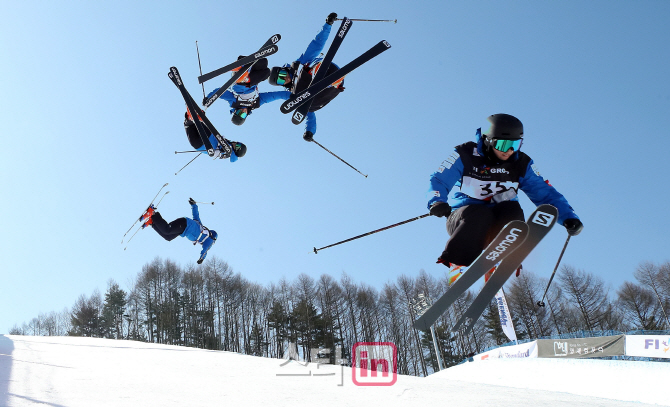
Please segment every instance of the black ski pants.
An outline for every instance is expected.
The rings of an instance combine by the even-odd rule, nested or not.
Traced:
[[[155,231],[162,237],[166,240],[170,241],[174,239],[183,233],[187,226],[187,222],[185,218],[179,218],[173,221],[168,224],[162,217],[159,212],[155,212],[152,217],[152,226]]]
[[[197,149],[203,146],[203,142],[197,130],[196,126],[194,122],[187,118],[185,118],[184,125],[185,129],[189,142],[194,149]],[[207,133],[212,134],[204,123],[202,123]]]
[[[480,255],[483,250],[506,224],[513,220],[524,220],[523,211],[518,201],[504,201],[492,207],[477,204],[461,207],[451,213],[447,220],[447,230],[450,237],[440,258],[445,265],[454,264],[468,266]]]

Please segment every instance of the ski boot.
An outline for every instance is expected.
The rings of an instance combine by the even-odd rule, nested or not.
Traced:
[[[451,287],[460,277],[467,269],[467,267],[453,264],[450,263],[450,269],[448,273],[448,287]]]
[[[140,218],[139,221],[142,222],[142,227],[143,229],[148,226],[152,226],[152,217],[155,212],[156,208],[153,204],[149,206],[149,207],[145,212]]]

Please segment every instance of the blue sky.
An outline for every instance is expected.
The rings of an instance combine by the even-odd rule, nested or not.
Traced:
[[[190,215],[188,198],[216,203],[199,208],[204,224],[219,231],[219,240],[210,252],[252,281],[265,284],[304,273],[316,277],[325,272],[337,278],[345,271],[357,281],[378,287],[402,274],[414,276],[422,269],[441,277],[447,269],[434,263],[447,239],[444,220],[430,217],[311,255],[310,250],[426,213],[428,179],[455,146],[471,139],[490,113],[510,113],[522,119],[525,129],[524,151],[534,159],[541,173],[567,198],[586,225],[582,234],[572,239],[562,262],[598,275],[616,289],[642,261],[668,262],[669,192],[662,177],[667,158],[670,65],[668,49],[670,5],[667,1],[457,2],[406,3],[402,1],[258,2],[244,11],[231,2],[22,2],[6,4],[0,29],[0,113],[3,122],[0,153],[0,206],[5,230],[0,247],[0,333],[41,313],[70,307],[79,295],[104,290],[110,278],[127,290],[142,266],[157,256],[188,265],[196,261],[199,251],[183,238],[167,243],[151,230],[140,231],[124,252],[121,237],[164,182],[170,192],[159,208],[166,220]],[[196,101],[201,98],[195,40],[199,47],[205,73],[256,49],[275,33],[282,35],[278,53],[268,58],[272,66],[296,60],[332,11],[351,18],[398,19],[398,24],[355,22],[334,62],[348,62],[384,38],[393,47],[346,78],[346,91],[318,113],[318,131],[314,138],[367,175],[366,179],[302,137],[303,130],[279,111],[279,102],[259,108],[240,128],[230,123],[227,105],[218,100],[208,111],[208,117],[227,138],[244,142],[250,151],[235,164],[201,157],[175,177],[174,173],[191,158],[173,151],[191,149],[182,127],[184,103],[166,74],[171,65],[177,66]],[[548,278],[567,235],[563,227],[556,227],[524,264],[525,268]],[[208,91],[224,82],[226,76],[205,83]],[[529,214],[533,205],[523,196],[522,205]],[[260,91],[278,90],[264,83]]]

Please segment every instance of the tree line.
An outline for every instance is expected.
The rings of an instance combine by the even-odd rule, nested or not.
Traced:
[[[317,278],[302,273],[293,282],[283,278],[274,284],[262,285],[249,281],[223,261],[213,257],[202,265],[181,267],[171,260],[158,258],[143,266],[127,291],[111,279],[103,296],[97,289],[90,296],[81,295],[69,310],[41,314],[27,323],[12,327],[10,334],[35,335],[68,335],[133,340],[227,351],[273,358],[287,358],[290,344],[295,344],[303,360],[312,361],[313,349],[331,349],[317,354],[330,359],[330,363],[348,363],[351,349],[356,342],[392,342],[398,347],[398,374],[424,376],[438,369],[432,334],[411,328],[418,311],[414,305],[419,297],[437,299],[447,288],[446,275],[438,278],[422,270],[414,277],[402,275],[378,289],[354,280],[345,272],[337,279],[325,273]],[[636,282],[625,282],[614,294],[600,277],[568,265],[562,267],[547,294],[545,308],[537,305],[547,285],[547,279],[527,270],[506,282],[505,293],[518,339],[532,339],[584,330],[616,330],[624,332],[636,329],[653,330],[670,329],[670,261],[662,264],[641,263],[634,274]],[[501,328],[496,304],[493,300],[470,334],[451,333],[450,329],[466,309],[477,293],[471,290],[463,294],[435,325],[438,352],[447,367],[456,364],[469,355],[508,341]],[[340,347],[343,360],[335,360],[335,347]]]

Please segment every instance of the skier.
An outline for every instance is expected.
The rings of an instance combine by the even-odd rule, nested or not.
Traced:
[[[217,232],[209,229],[202,225],[199,215],[197,204],[191,197],[188,202],[191,206],[193,219],[185,217],[179,218],[173,221],[168,224],[162,217],[152,204],[140,219],[143,223],[142,228],[150,226],[162,237],[169,242],[178,236],[185,237],[196,244],[202,244],[202,250],[196,264],[201,264],[206,256],[208,251],[215,242],[218,236]]]
[[[443,252],[436,261],[450,268],[449,285],[453,283],[477,257],[507,223],[513,220],[524,220],[524,215],[516,194],[520,188],[535,205],[550,204],[559,210],[558,223],[563,225],[571,236],[579,235],[584,226],[565,198],[540,175],[532,159],[520,150],[523,140],[523,126],[520,120],[508,114],[495,114],[488,117],[489,126],[485,129],[477,129],[475,142],[467,142],[456,147],[454,151],[431,176],[429,192],[432,196],[428,202],[431,216],[447,217],[447,230],[450,236]],[[454,196],[447,197],[455,186]]]
[[[259,92],[257,85],[261,82],[265,81],[270,75],[267,58],[260,59],[249,69],[250,64],[233,70],[234,73],[241,69],[248,69],[247,73],[238,79],[236,83],[231,87],[232,91],[227,89],[220,97],[229,103],[232,123],[239,126],[243,124],[248,116],[254,110],[266,103],[278,100],[286,100],[290,98],[291,94],[287,91],[263,92]],[[216,88],[205,97],[203,104],[215,93],[221,88]],[[238,60],[246,56],[240,55]]]
[[[323,49],[328,38],[333,24],[337,18],[337,13],[329,13],[325,23],[315,38],[311,41],[306,50],[297,60],[290,64],[286,64],[281,67],[273,67],[268,81],[271,85],[282,86],[295,94],[302,91],[308,87],[319,68],[322,60],[319,56]],[[307,141],[311,141],[317,129],[315,112],[325,106],[345,89],[343,85],[344,78],[342,78],[317,95],[313,101],[306,118],[305,131],[303,138]],[[331,63],[326,75],[333,73],[339,68],[335,63]]]
[[[218,139],[210,131],[202,120],[200,122],[204,127],[207,133],[210,133],[209,140],[215,150],[215,158],[225,159],[229,157],[231,162],[235,162],[239,158],[244,156],[247,150],[246,146],[240,142],[231,142],[232,153],[228,154],[219,143]],[[205,152],[207,151],[200,136],[188,108],[185,114],[184,126],[189,142],[194,149]]]

